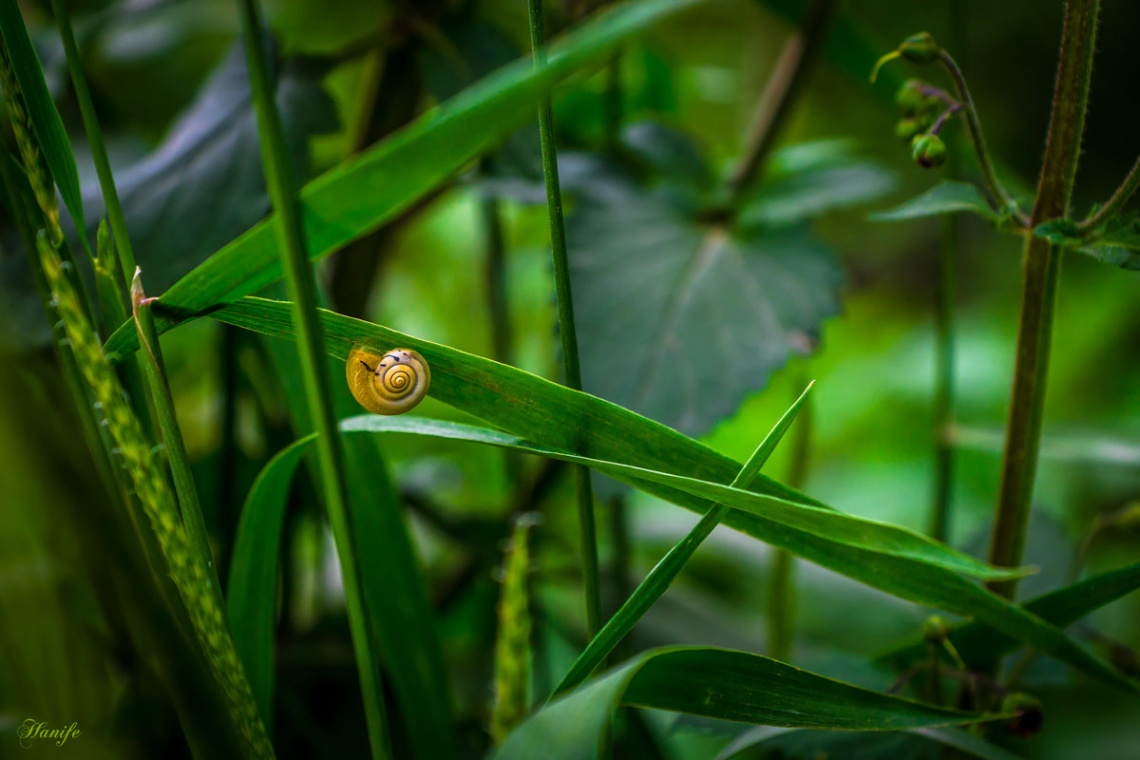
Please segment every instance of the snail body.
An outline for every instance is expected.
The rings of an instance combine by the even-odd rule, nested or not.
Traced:
[[[417,351],[398,347],[382,354],[360,346],[351,349],[346,366],[347,381],[354,398],[370,412],[383,415],[395,415],[404,413],[415,407],[427,394],[430,384],[430,371],[426,361]]]

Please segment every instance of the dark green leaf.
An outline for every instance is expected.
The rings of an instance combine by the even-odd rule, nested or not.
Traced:
[[[1101,230],[1091,235],[1082,234],[1075,221],[1068,219],[1057,219],[1034,228],[1034,234],[1048,240],[1056,245],[1073,249],[1100,262],[1131,270],[1140,270],[1140,221],[1134,213],[1125,217],[1113,219]]]
[[[269,209],[244,57],[239,46],[234,48],[204,85],[194,102],[185,110],[156,149],[135,163],[115,169],[115,178],[138,261],[147,276],[148,287],[157,292],[167,288],[219,248],[263,218]],[[336,107],[320,85],[328,66],[313,60],[289,59],[277,75],[277,103],[298,177],[307,175],[309,137],[337,128]],[[84,195],[94,220],[102,216],[104,205],[97,184],[90,185]]]
[[[46,83],[39,59],[29,37],[17,1],[0,2],[0,29],[37,140],[68,211],[78,228],[82,228],[85,220],[77,167],[69,139]],[[89,244],[85,236],[82,240],[83,248],[89,250]]]
[[[1075,623],[1094,611],[1140,588],[1140,562],[1120,569],[1100,574],[1030,600],[1023,604],[1026,610],[1054,625],[1063,628]],[[976,664],[991,663],[1017,646],[1017,641],[980,622],[971,622],[955,626],[950,633],[950,639],[966,662]],[[877,658],[881,661],[899,667],[904,667],[928,655],[926,645],[917,638],[894,647]]]
[[[995,718],[964,713],[867,690],[821,676],[761,656],[710,648],[657,649],[551,703],[519,726],[494,756],[499,760],[543,758],[573,760],[596,757],[598,740],[619,704],[680,712],[738,722],[777,726],[886,731],[918,727],[957,725]]]
[[[977,187],[969,183],[953,180],[946,180],[933,187],[921,195],[908,201],[893,209],[873,214],[869,217],[872,221],[888,222],[908,220],[944,214],[964,212],[976,213],[995,223],[999,221],[999,215],[995,212]]]
[[[843,278],[831,251],[804,231],[738,232],[696,220],[693,210],[679,206],[670,187],[643,188],[628,178],[611,173],[592,177],[577,195],[578,205],[567,220],[573,292],[584,389],[689,434],[700,434],[737,408],[745,396],[764,388],[771,373],[783,366],[793,353],[808,353],[818,338],[821,321],[838,312],[837,290]]]
[[[301,192],[306,237],[312,258],[324,257],[351,241],[374,230],[438,186],[445,179],[533,118],[537,105],[559,81],[579,70],[599,63],[617,44],[672,14],[695,5],[700,0],[641,0],[606,13],[551,47],[549,65],[537,71],[529,58],[520,60],[435,109],[370,150],[310,182]],[[280,278],[276,233],[271,220],[266,220],[223,248],[161,296],[161,309],[156,310],[159,331],[221,303],[259,290]],[[108,350],[122,354],[135,350],[136,342],[121,330],[109,341]]]

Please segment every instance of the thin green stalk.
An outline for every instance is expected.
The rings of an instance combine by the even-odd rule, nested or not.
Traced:
[[[790,660],[793,649],[796,605],[794,579],[795,557],[785,549],[775,549],[770,570],[768,615],[769,633],[769,650],[771,658],[786,662]],[[810,456],[814,427],[812,400],[804,398],[793,434],[791,465],[786,482],[787,486],[802,492],[810,465]]]
[[[294,180],[275,97],[269,61],[262,34],[264,27],[256,0],[241,0],[243,39],[257,119],[264,172],[276,220],[281,259],[296,325],[303,382],[311,416],[318,435],[316,441],[325,502],[341,566],[350,628],[360,679],[372,758],[390,757],[380,668],[376,655],[371,651],[368,622],[362,594],[359,565],[347,513],[348,495],[345,488],[345,454],[335,420],[323,338],[317,315],[317,293],[314,273],[308,257]]]
[[[204,559],[219,605],[224,606],[219,580],[185,443],[178,423],[152,312],[152,304],[156,299],[148,299],[143,290],[140,271],[136,269],[131,289],[131,300],[141,348],[140,355],[145,358],[144,367],[151,397],[154,401],[157,421],[171,471],[183,521],[192,545]]]
[[[930,536],[936,540],[945,541],[948,534],[952,488],[954,450],[949,436],[954,420],[954,378],[955,366],[954,313],[957,240],[957,215],[948,215],[942,221],[942,237],[939,247],[939,275],[935,297],[935,391],[933,409],[934,447],[934,483],[930,522]]]
[[[772,74],[769,79],[753,116],[743,158],[734,170],[728,182],[730,203],[739,199],[760,173],[788,117],[791,107],[810,75],[839,6],[838,0],[814,0],[806,11],[800,27],[785,44]]]
[[[939,273],[935,288],[935,387],[933,403],[933,429],[934,477],[929,530],[932,538],[945,543],[949,529],[953,479],[954,451],[950,438],[954,417],[955,383],[955,313],[959,216],[953,214],[942,217],[940,242],[938,253]],[[964,52],[966,39],[966,15],[959,0],[951,0],[948,7],[951,47]],[[957,178],[959,163],[954,155],[949,155],[945,169],[947,177]]]
[[[1010,413],[1006,433],[999,494],[989,558],[993,565],[1012,567],[1021,563],[1029,517],[1039,447],[1061,252],[1037,235],[1026,235],[1025,266]],[[1052,115],[1041,173],[1030,227],[1067,215],[1078,162],[1090,83],[1099,0],[1068,0],[1066,9]],[[1016,580],[989,584],[994,591],[1012,599],[1016,593]]]
[[[565,385],[575,390],[582,390],[581,376],[570,281],[566,238],[553,127],[552,103],[549,97],[540,104],[538,111],[541,147],[550,229]],[[587,634],[592,638],[599,630],[601,618],[599,567],[593,497],[589,471],[584,467],[576,465],[573,469],[576,484],[582,567],[586,600]],[[542,0],[528,0],[529,22],[533,56],[536,67],[546,66],[546,49]]]
[[[954,81],[959,101],[963,104],[968,127],[985,183],[994,200],[998,203],[1002,212],[1013,211],[1023,227],[1030,221],[1025,214],[1016,208],[1016,203],[1005,189],[998,178],[986,145],[979,116],[964,76],[953,58],[944,50],[938,50],[939,60]]]
[[[121,270],[125,276],[135,271],[136,263],[126,226],[125,217],[112,174],[108,155],[84,71],[66,6],[63,0],[51,0],[51,4],[58,26],[77,101],[113,232]],[[79,226],[83,220],[75,220]]]
[[[1105,204],[1078,225],[1080,232],[1091,232],[1121,212],[1140,186],[1140,157],[1138,157],[1125,179]]]
[[[683,539],[672,547],[650,572],[634,592],[591,641],[550,696],[550,701],[573,689],[584,681],[644,615],[662,596],[702,543],[729,512],[731,507],[718,503],[713,505]],[[810,384],[763,440],[732,482],[732,487],[747,488],[759,472],[796,417],[811,388]]]

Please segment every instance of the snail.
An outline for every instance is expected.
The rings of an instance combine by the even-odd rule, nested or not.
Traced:
[[[357,345],[350,352],[346,366],[347,381],[354,398],[369,411],[383,415],[397,415],[411,410],[426,396],[430,385],[430,372],[426,360],[417,352],[411,349],[397,348],[381,354]]]

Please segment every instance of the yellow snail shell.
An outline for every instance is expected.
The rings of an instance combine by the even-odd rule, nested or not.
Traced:
[[[426,396],[430,385],[430,372],[426,360],[417,352],[411,349],[399,348],[380,353],[358,346],[352,349],[346,364],[347,381],[354,397],[363,407],[374,413],[384,415],[397,415],[411,410]]]

